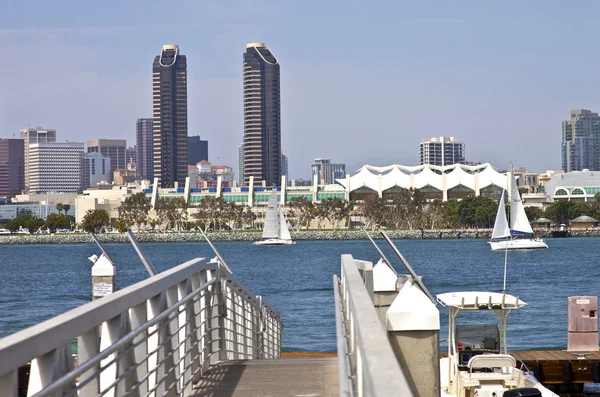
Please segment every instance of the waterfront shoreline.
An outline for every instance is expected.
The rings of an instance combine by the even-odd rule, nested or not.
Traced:
[[[391,230],[385,231],[391,239],[490,239],[491,229],[447,229],[445,230]],[[90,235],[85,233],[62,233],[60,234],[13,235],[0,235],[0,244],[75,244],[92,243],[93,241]],[[368,238],[362,231],[356,230],[321,231],[309,231],[291,232],[293,241],[344,240],[364,240]],[[136,238],[141,242],[205,242],[201,233],[193,232],[185,232],[183,233],[136,233]],[[242,232],[230,231],[228,232],[213,232],[208,234],[211,241],[220,242],[246,241],[251,242],[259,240],[261,236],[261,231],[251,232],[246,231]],[[102,233],[97,235],[100,241],[107,243],[129,243],[126,233]],[[571,231],[572,237],[600,237],[600,230],[582,230],[580,231]],[[551,236],[548,231],[536,232],[537,236],[546,238]],[[377,232],[370,232],[374,238],[380,238]]]

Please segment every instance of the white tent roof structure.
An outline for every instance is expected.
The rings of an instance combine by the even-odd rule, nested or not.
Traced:
[[[456,164],[445,166],[426,165],[412,166],[406,166],[397,164],[381,167],[366,165],[360,168],[356,174],[347,178],[337,179],[337,183],[344,187],[347,191],[352,192],[365,187],[374,190],[380,194],[395,187],[420,189],[429,186],[442,191],[446,191],[461,186],[471,189],[478,194],[477,191],[492,185],[500,189],[506,187],[506,175],[495,170],[491,164],[487,163],[479,165],[470,165]]]

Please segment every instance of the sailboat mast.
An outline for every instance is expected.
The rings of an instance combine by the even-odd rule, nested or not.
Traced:
[[[507,180],[511,183],[507,183],[509,191],[508,190],[509,202],[508,220],[509,230],[509,234],[506,239],[505,251],[504,266],[503,289],[503,295],[506,290],[507,268],[507,259],[508,247],[509,241],[511,237],[510,233],[511,227],[511,218],[512,196],[512,182],[511,178],[513,177],[513,166],[512,162],[509,162],[511,166],[508,176]]]

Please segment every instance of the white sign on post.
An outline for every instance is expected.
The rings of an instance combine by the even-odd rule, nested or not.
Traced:
[[[96,297],[102,297],[108,295],[113,292],[113,285],[110,283],[93,283],[93,296]]]

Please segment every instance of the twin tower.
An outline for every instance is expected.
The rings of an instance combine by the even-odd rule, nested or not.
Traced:
[[[243,161],[244,181],[246,185],[252,175],[256,184],[265,181],[268,186],[278,186],[281,180],[281,121],[280,98],[280,70],[278,60],[264,43],[248,43],[243,58],[244,120]],[[187,84],[187,63],[186,56],[180,54],[178,45],[164,45],[159,56],[155,57],[153,64],[153,172],[161,187],[173,187],[176,181],[182,187],[185,183],[188,165],[187,147],[188,131]]]

